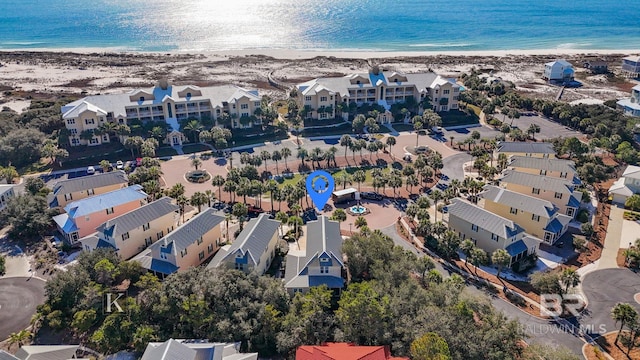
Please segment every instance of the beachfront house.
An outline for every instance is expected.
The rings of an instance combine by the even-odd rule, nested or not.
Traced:
[[[640,56],[634,55],[636,56],[627,56],[622,59],[621,69],[624,75],[629,78],[636,78],[640,77]]]
[[[606,74],[608,71],[608,63],[605,61],[598,59],[588,59],[583,62],[583,64],[584,68],[588,69],[592,74]]]
[[[509,190],[548,201],[559,208],[559,212],[574,218],[580,205],[580,200],[574,196],[575,186],[572,180],[532,174],[509,170],[505,170],[500,180],[500,186]]]
[[[157,275],[163,277],[178,271],[185,271],[192,267],[199,266],[212,256],[219,249],[221,242],[221,226],[226,218],[213,208],[207,208],[151,245],[145,250],[131,260],[137,261],[145,268]]]
[[[479,194],[481,199],[478,204],[482,208],[512,221],[519,225],[528,233],[552,245],[565,233],[572,218],[566,215],[559,213],[559,208],[553,205],[551,202],[531,196],[514,192],[504,188],[490,185],[484,187],[483,192]]]
[[[149,342],[140,360],[258,360],[258,353],[240,353],[240,343],[213,343],[205,340],[170,339],[164,342]]]
[[[80,239],[84,251],[92,251],[98,248],[111,248],[115,250],[119,257],[126,260],[138,254],[153,243],[172,231],[179,221],[179,207],[173,204],[171,198],[164,197],[109,220],[98,226],[96,234]]]
[[[306,234],[306,251],[294,251],[290,250],[287,256],[284,282],[286,290],[292,295],[297,292],[307,292],[311,287],[325,285],[336,292],[340,291],[344,286],[343,270],[344,264],[342,256],[342,238],[339,223],[331,220],[325,216],[320,216],[317,220],[308,222]]]
[[[275,251],[279,237],[279,232],[280,222],[269,218],[269,214],[260,214],[258,218],[250,220],[232,244],[223,246],[216,254],[207,267],[212,268],[225,267],[242,271],[246,273],[254,272],[262,276],[268,269],[272,262],[275,255]]]
[[[577,175],[575,164],[573,161],[569,160],[553,158],[545,158],[521,156],[510,156],[507,169],[532,174],[552,177],[571,180],[576,185],[580,185],[581,182]]]
[[[211,120],[218,126],[224,126],[232,128],[247,128],[259,123],[258,119],[253,116],[255,111],[260,108],[261,98],[257,90],[249,90],[231,85],[201,87],[192,85],[174,86],[165,81],[160,81],[156,87],[145,89],[136,89],[124,94],[106,94],[85,97],[62,107],[61,111],[64,123],[69,132],[69,141],[71,146],[87,145],[92,146],[110,142],[111,136],[118,133],[117,131],[104,131],[103,124],[110,123],[117,125],[124,125],[139,122],[145,123],[154,122],[165,129],[167,133],[164,142],[170,145],[180,145],[187,140],[180,128],[180,122],[188,119]],[[125,139],[124,134],[119,141]]]
[[[0,187],[0,211],[4,209],[9,201],[9,200],[15,196],[14,185],[12,184],[1,184]]]
[[[409,360],[408,358],[398,357],[392,357],[390,350],[388,345],[384,346],[361,346],[350,343],[326,343],[319,345],[304,345],[300,346],[296,349],[295,360]]]
[[[456,232],[462,239],[469,239],[479,248],[491,255],[495,250],[502,249],[507,251],[511,257],[510,266],[528,256],[537,252],[541,240],[526,234],[524,228],[513,221],[482,208],[462,199],[456,198],[447,207],[447,214],[444,214],[444,221],[452,231]]]
[[[92,175],[73,178],[60,181],[53,186],[52,193],[49,194],[48,201],[50,207],[65,207],[69,202],[83,199],[89,197],[120,189],[128,186],[128,178],[124,171],[119,170],[110,172],[98,173]]]
[[[58,230],[68,242],[72,245],[76,243],[82,238],[94,233],[100,224],[138,208],[146,204],[147,194],[142,190],[142,186],[138,185],[128,187],[79,200],[68,203],[64,208],[65,213],[52,217],[57,226]]]
[[[623,99],[617,101],[617,109],[622,110],[625,115],[634,116],[640,116],[640,85],[635,85],[631,90],[631,97]]]
[[[640,166],[628,165],[620,178],[614,182],[614,183],[609,189],[609,197],[613,203],[623,205],[629,197],[640,192]]]
[[[299,107],[303,109],[308,119],[327,119],[340,118],[347,119],[348,106],[368,104],[378,104],[386,110],[379,115],[377,120],[381,123],[389,123],[393,121],[390,111],[391,105],[406,102],[410,99],[420,102],[427,98],[431,100],[428,107],[438,112],[444,112],[458,109],[458,100],[461,89],[454,81],[442,77],[432,72],[424,73],[406,74],[393,71],[386,71],[372,70],[368,73],[361,73],[338,77],[317,78],[301,84],[296,85]],[[340,105],[345,105],[342,112],[338,111]]]
[[[545,64],[543,75],[543,79],[552,82],[561,82],[561,83],[573,81],[574,77],[574,71],[573,67],[570,63],[563,59],[554,61]]]
[[[544,142],[513,142],[499,141],[494,150],[494,159],[498,159],[500,154],[504,154],[508,157],[515,156],[536,157],[545,158],[555,158],[555,151],[552,143]]]

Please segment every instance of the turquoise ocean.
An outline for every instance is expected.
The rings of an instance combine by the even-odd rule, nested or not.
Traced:
[[[640,0],[340,0],[126,0],[0,0],[0,49],[110,48],[134,51],[199,51],[269,49],[411,51],[545,49],[640,49]]]

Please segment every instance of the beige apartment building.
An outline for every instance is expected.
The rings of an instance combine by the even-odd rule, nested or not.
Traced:
[[[221,242],[221,225],[224,221],[225,217],[212,208],[207,208],[150,246],[131,260],[138,261],[145,268],[162,277],[169,275],[177,271],[181,272],[200,265],[213,256],[220,246]]]
[[[509,163],[506,169],[537,175],[546,176],[570,180],[574,182],[575,185],[580,185],[581,182],[577,175],[575,164],[573,161],[554,158],[545,158],[521,156],[511,156],[509,159]]]
[[[559,212],[568,216],[574,218],[580,205],[580,201],[574,195],[575,185],[570,179],[556,178],[547,176],[537,175],[509,170],[505,170],[500,180],[500,186],[509,190],[519,193],[532,196],[543,200],[547,200],[559,208]]]
[[[98,248],[113,248],[124,261],[138,254],[156,241],[173,231],[179,220],[179,207],[173,204],[171,198],[164,197],[108,221],[98,226],[96,234],[81,239],[84,251],[92,251]]]
[[[216,254],[206,268],[217,268],[222,266],[242,271],[246,273],[254,272],[262,276],[269,268],[275,256],[275,252],[279,236],[279,232],[280,222],[269,218],[269,214],[263,213],[258,218],[252,219],[246,224],[243,230],[233,242],[232,244],[223,246]]]
[[[494,153],[494,158],[497,159],[500,154],[504,154],[508,157],[514,156],[518,156],[542,158],[555,158],[556,153],[552,143],[544,142],[508,142],[502,141],[497,143]]]
[[[298,103],[301,109],[306,107],[308,110],[306,116],[313,119],[330,119],[338,117],[345,117],[346,113],[337,113],[337,105],[341,103],[361,105],[366,104],[379,104],[387,110],[394,104],[406,102],[409,98],[413,98],[416,102],[420,102],[427,97],[431,99],[431,108],[435,111],[440,112],[458,109],[458,100],[461,88],[454,81],[446,79],[432,72],[427,73],[405,74],[396,72],[381,71],[377,72],[371,71],[365,74],[353,74],[341,77],[318,78],[295,86],[298,91]],[[380,114],[378,121],[384,123],[393,121],[389,112]]]
[[[170,131],[164,142],[170,145],[180,145],[186,138],[180,135],[179,121],[190,119],[211,119],[219,126],[218,120],[226,114],[231,118],[231,128],[252,127],[252,122],[244,125],[239,120],[243,117],[251,117],[260,106],[261,99],[257,90],[248,90],[232,85],[201,87],[192,85],[174,86],[163,80],[158,85],[149,89],[136,89],[124,94],[111,94],[88,96],[61,107],[62,117],[69,132],[70,146],[88,145],[93,146],[111,142],[110,135],[95,132],[103,123],[126,124],[133,122],[155,122],[166,124]],[[87,141],[79,136],[86,130],[94,132],[94,136]]]
[[[452,200],[452,204],[447,206],[447,212],[444,216],[444,220],[450,229],[455,232],[463,239],[469,239],[478,247],[490,255],[498,249],[505,249],[511,256],[511,262],[509,266],[534,253],[538,250],[541,240],[526,234],[524,228],[513,221],[461,199],[457,198]]]
[[[65,207],[69,202],[83,199],[89,197],[102,194],[120,189],[128,186],[128,178],[124,171],[119,170],[115,171],[101,173],[64,180],[57,182],[53,187],[53,192],[49,195],[48,202],[50,207]]]
[[[572,218],[557,211],[560,210],[549,201],[511,191],[500,187],[488,185],[484,187],[483,192],[479,194],[481,199],[478,205],[484,209],[512,221],[522,227],[527,233],[552,245],[565,233]]]

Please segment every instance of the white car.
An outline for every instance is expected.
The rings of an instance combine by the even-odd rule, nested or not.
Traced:
[[[120,160],[119,159],[116,163],[116,169],[120,170],[124,169],[124,163]]]
[[[87,174],[90,175],[95,174],[96,171],[94,167],[93,166],[89,166],[86,171],[87,171]]]

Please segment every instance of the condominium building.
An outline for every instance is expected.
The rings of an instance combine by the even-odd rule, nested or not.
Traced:
[[[511,156],[507,168],[508,169],[531,174],[571,180],[576,185],[580,185],[581,182],[577,175],[575,164],[574,161],[554,158],[545,158],[521,156]]]
[[[622,64],[621,68],[623,73],[626,77],[632,78],[636,78],[640,77],[640,56],[627,56],[622,59]]]
[[[359,106],[365,104],[378,104],[389,110],[391,105],[406,102],[410,97],[419,102],[428,97],[431,101],[431,107],[438,112],[458,109],[458,100],[461,87],[452,80],[446,79],[432,72],[424,73],[406,74],[397,72],[377,71],[366,73],[353,74],[341,77],[335,77],[319,78],[297,85],[299,106],[307,109],[306,117],[316,119],[326,119],[344,116],[336,112],[338,104],[343,103],[349,105],[354,103]],[[382,122],[392,122],[390,114],[381,114],[378,120]]]
[[[110,94],[89,96],[70,103],[61,109],[63,120],[69,132],[69,141],[71,146],[86,145],[92,146],[110,142],[110,135],[106,133],[96,132],[100,125],[108,122],[118,124],[129,124],[137,122],[156,122],[165,124],[171,130],[164,142],[171,145],[179,145],[186,139],[177,135],[180,121],[190,119],[211,119],[220,127],[219,120],[227,114],[230,118],[230,126],[233,128],[253,126],[251,123],[241,124],[240,117],[250,118],[260,106],[260,97],[257,90],[248,90],[232,85],[201,87],[192,85],[174,86],[163,80],[158,85],[149,89],[136,89],[124,94]],[[91,131],[94,136],[87,140],[80,135],[86,131]]]
[[[123,170],[100,173],[92,175],[68,179],[57,182],[53,187],[51,195],[49,193],[48,202],[50,207],[65,207],[69,202],[83,199],[89,197],[120,189],[128,185],[128,178]]]

